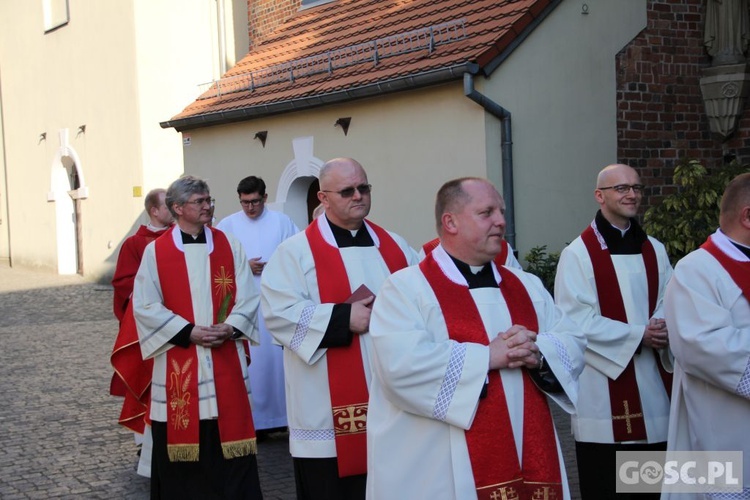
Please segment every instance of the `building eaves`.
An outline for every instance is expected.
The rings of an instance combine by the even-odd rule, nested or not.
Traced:
[[[444,83],[461,79],[463,72],[490,74],[561,0],[414,0],[410,1],[338,0],[315,9],[315,17],[300,12],[283,25],[217,82],[213,82],[199,98],[170,120],[160,123],[163,128],[173,127],[179,131],[246,120]]]

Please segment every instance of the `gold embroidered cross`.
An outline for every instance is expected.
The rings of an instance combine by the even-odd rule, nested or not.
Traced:
[[[335,428],[336,433],[354,433],[363,431],[366,427],[367,415],[367,407],[365,406],[360,407],[354,406],[335,408],[334,419],[336,423]]]
[[[628,434],[632,434],[632,428],[631,419],[639,418],[643,418],[643,413],[638,413],[630,414],[628,400],[623,401],[624,410],[624,414],[615,416],[614,414],[612,417],[613,420],[626,420],[626,430]]]
[[[217,292],[219,292],[220,297],[226,296],[229,291],[233,288],[234,281],[231,275],[226,272],[225,268],[222,264],[218,273],[214,277],[214,282]]]
[[[511,487],[501,487],[491,493],[490,496],[491,500],[518,500],[519,497],[515,489]]]
[[[544,486],[535,490],[533,494],[533,500],[556,500],[557,498],[556,491],[555,493],[554,489],[548,486]]]

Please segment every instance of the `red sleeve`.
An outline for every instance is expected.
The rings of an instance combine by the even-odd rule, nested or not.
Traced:
[[[115,315],[119,321],[122,321],[126,309],[133,290],[135,276],[138,270],[143,251],[138,251],[139,246],[135,236],[125,240],[121,248],[118,258],[112,282],[114,288],[113,309]]]

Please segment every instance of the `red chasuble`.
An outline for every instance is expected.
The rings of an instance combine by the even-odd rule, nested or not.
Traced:
[[[110,390],[110,394],[125,397],[118,422],[122,425],[140,434],[144,433],[148,407],[150,399],[150,388],[153,365],[153,359],[143,360],[141,353],[135,321],[132,309],[132,302],[129,302],[122,320],[110,360],[115,372],[112,379]]]
[[[480,400],[472,426],[465,435],[479,500],[550,498],[563,499],[561,474],[552,418],[544,393],[535,386],[527,370],[523,369],[523,444],[522,451],[523,463],[519,464],[517,450],[499,369],[490,371],[486,397]],[[442,271],[430,253],[420,264],[420,268],[434,292],[444,316],[450,338],[458,342],[467,342],[488,345],[489,341],[482,319],[467,286],[454,283]],[[506,302],[513,324],[523,325],[531,331],[538,332],[538,319],[528,292],[518,277],[506,268],[498,266],[501,277],[500,290]]]
[[[746,261],[738,261],[728,256],[712,241],[710,236],[705,243],[701,247],[712,255],[722,266],[732,278],[735,283],[741,290],[746,300],[750,301],[750,262]]]
[[[199,406],[197,346],[191,343],[188,349],[176,346],[167,351],[167,445],[170,461],[199,461]],[[218,422],[223,455],[228,459],[257,453],[255,434],[249,401],[235,342],[227,339],[220,347],[210,349],[219,415]],[[156,240],[155,251],[157,266],[165,307],[192,323],[195,323],[185,254],[176,247],[171,234]],[[212,289],[213,323],[219,323],[217,315],[226,296],[230,296],[227,314],[231,312],[234,305],[236,282],[232,248],[223,232],[211,228],[214,247],[209,256],[211,283],[205,283]]]
[[[508,258],[509,246],[506,240],[501,240],[501,249],[500,253],[495,256],[494,261],[497,267],[505,265],[507,258]],[[440,238],[436,238],[424,244],[422,247],[425,256],[429,254],[438,246],[440,242]]]
[[[608,379],[614,440],[617,442],[643,440],[648,439],[635,370],[632,358],[624,370],[617,379]],[[621,291],[612,259],[608,249],[602,247],[591,224],[581,235],[592,263],[598,299],[602,316],[624,323],[628,322]],[[659,279],[658,274],[658,264],[653,246],[648,238],[642,244],[641,253],[645,266],[648,291],[648,317],[652,316],[655,310],[658,294]],[[664,370],[655,350],[657,367],[658,367],[668,395],[671,387],[671,375]]]
[[[364,369],[359,338],[355,335],[349,346],[329,348],[326,354],[333,418],[339,476],[344,477],[363,474],[367,472],[366,451],[366,423],[369,394]],[[325,218],[320,218],[314,223],[309,225],[305,231],[311,250],[315,265],[321,303],[345,303],[352,293],[347,273],[339,249],[326,243],[319,229],[319,223],[327,223]],[[400,247],[384,229],[368,221],[367,222],[379,239],[380,244],[378,249],[390,272],[394,272],[407,266],[407,260]]]

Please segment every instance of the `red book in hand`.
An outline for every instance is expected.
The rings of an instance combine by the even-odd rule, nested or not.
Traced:
[[[355,290],[352,294],[344,303],[351,304],[369,297],[375,297],[375,295],[366,285],[362,284]],[[368,308],[373,306],[374,301],[369,304]]]

